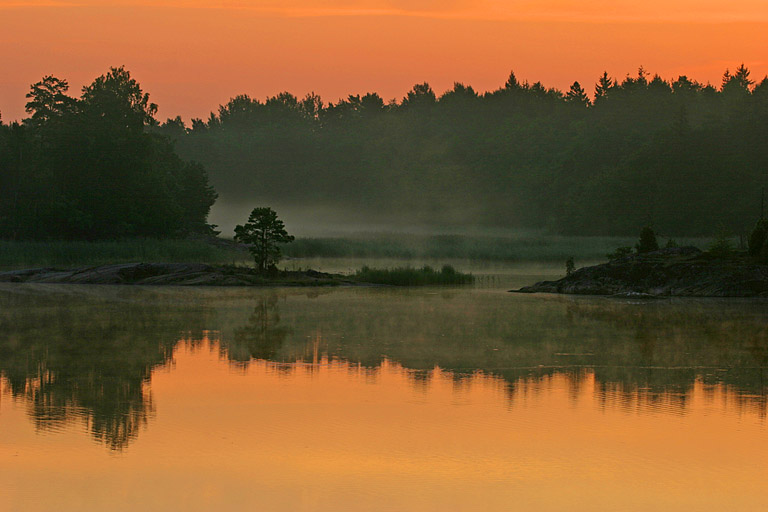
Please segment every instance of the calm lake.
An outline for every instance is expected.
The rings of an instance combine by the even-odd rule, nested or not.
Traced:
[[[768,510],[768,300],[677,299],[642,302],[602,298],[509,294],[505,290],[532,282],[550,271],[515,268],[486,272],[476,286],[463,288],[363,288],[247,289],[0,284],[0,511],[178,510],[189,511],[529,511]]]

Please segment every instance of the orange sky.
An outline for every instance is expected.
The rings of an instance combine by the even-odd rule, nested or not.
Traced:
[[[382,0],[117,0],[0,0],[0,110],[4,122],[21,118],[29,85],[49,73],[69,80],[76,95],[80,87],[112,66],[125,64],[160,107],[160,116],[202,117],[235,94],[247,93],[259,99],[286,90],[301,96],[312,90],[331,102],[350,93],[378,92],[387,99],[401,98],[414,83],[428,81],[439,93],[459,80],[481,91],[499,88],[512,68],[519,78],[564,88],[577,79],[589,89],[603,70],[620,78],[642,66],[669,79],[683,73],[704,82],[718,83],[723,70],[745,63],[759,79],[768,73],[768,3],[763,0],[677,0],[671,7],[666,0]]]

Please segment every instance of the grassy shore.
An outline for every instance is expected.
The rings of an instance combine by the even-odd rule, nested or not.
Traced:
[[[569,237],[535,234],[524,234],[503,236],[429,235],[386,233],[377,233],[323,238],[303,237],[283,247],[283,253],[286,258],[332,258],[414,260],[430,261],[439,260],[455,260],[497,262],[563,262],[572,255],[578,262],[606,260],[605,255],[622,246],[632,246],[636,240],[628,237]],[[129,239],[116,241],[0,241],[0,269],[14,269],[36,267],[70,267],[132,262],[197,262],[213,264],[249,264],[252,260],[244,249],[226,241],[186,240]],[[678,244],[708,247],[709,241],[705,239],[677,239]],[[290,266],[287,261],[280,266]]]

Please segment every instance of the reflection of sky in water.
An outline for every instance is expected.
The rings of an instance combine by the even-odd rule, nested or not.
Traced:
[[[49,510],[129,509],[153,496],[146,509],[319,510],[374,510],[647,509],[759,510],[768,500],[763,484],[766,474],[766,324],[763,303],[744,301],[680,301],[637,305],[589,298],[572,299],[522,296],[482,290],[195,290],[63,287],[59,292],[30,287],[0,290],[0,433],[0,509]]]

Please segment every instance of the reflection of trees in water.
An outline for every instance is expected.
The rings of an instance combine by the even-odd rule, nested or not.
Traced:
[[[85,421],[87,428],[95,438],[115,450],[120,450],[137,436],[141,428],[154,413],[151,395],[144,387],[145,373],[119,372],[90,369],[89,374],[74,374],[67,370],[55,367],[46,371],[42,377],[29,381],[23,390],[16,389],[16,396],[24,396],[29,404],[28,410],[37,430],[57,430],[72,419],[80,417]],[[151,371],[148,367],[146,375]]]
[[[558,375],[568,376],[574,398],[593,375],[599,396],[625,395],[625,399],[652,405],[662,402],[684,408],[697,382],[707,386],[723,386],[744,402],[765,410],[768,391],[763,374],[768,371],[768,313],[761,302],[696,301],[692,300],[639,304],[592,298],[509,301],[506,307],[480,304],[478,298],[420,296],[414,291],[400,305],[398,294],[378,303],[357,305],[354,314],[330,314],[305,310],[288,319],[298,333],[280,352],[285,360],[307,360],[309,332],[324,334],[321,352],[331,359],[337,358],[375,368],[386,358],[414,372],[407,377],[417,389],[429,389],[432,369],[436,367],[464,376],[476,370],[505,379],[514,395],[514,388]]]
[[[200,312],[177,313],[140,301],[106,301],[91,297],[63,298],[50,293],[0,293],[0,373],[5,379],[12,396],[26,399],[29,414],[36,428],[42,430],[56,430],[76,419],[82,420],[95,439],[116,450],[122,449],[135,438],[154,413],[152,398],[147,386],[153,369],[170,361],[181,330],[200,323]]]
[[[234,330],[234,335],[230,338],[222,339],[220,343],[220,349],[231,361],[246,367],[252,359],[275,359],[291,329],[280,324],[281,320],[278,305],[278,295],[273,293],[258,299],[255,307],[246,324]]]
[[[723,403],[742,412],[750,412],[764,419],[768,416],[768,399],[765,392],[758,395],[745,393],[742,389],[722,382],[708,383],[693,370],[640,369],[633,377],[624,372],[624,368],[611,369],[606,373],[603,368],[553,368],[502,370],[465,374],[443,368],[439,371],[413,370],[402,367],[409,382],[415,392],[426,393],[432,388],[434,379],[447,377],[452,380],[454,393],[463,394],[479,379],[485,384],[496,381],[503,392],[510,407],[523,400],[544,394],[555,379],[565,378],[569,401],[574,405],[583,397],[589,395],[602,408],[619,408],[629,412],[676,411],[682,414],[686,411],[696,388],[706,401],[713,402],[716,395],[727,395]],[[752,369],[751,379],[760,380],[760,369]],[[642,379],[638,373],[646,373]]]
[[[139,289],[112,296],[40,293],[0,292],[0,371],[11,394],[28,402],[30,416],[38,429],[56,429],[73,420],[82,420],[95,438],[116,450],[128,445],[155,412],[148,384],[153,369],[169,362],[179,339],[192,348],[207,349],[207,340],[222,338],[219,348],[224,356],[245,367],[253,359],[267,360],[270,371],[290,374],[296,361],[322,365],[330,361],[347,361],[353,371],[376,383],[384,359],[403,366],[414,387],[428,393],[437,367],[450,373],[457,394],[472,384],[475,371],[497,379],[512,404],[523,395],[539,392],[549,379],[564,375],[568,380],[570,398],[575,401],[589,384],[600,401],[627,406],[685,408],[695,384],[702,383],[704,392],[727,389],[730,401],[765,414],[768,370],[768,313],[761,302],[686,301],[636,305],[606,300],[535,300],[503,302],[498,296],[478,297],[465,294],[430,295],[416,291],[351,291],[309,296],[305,290],[288,293],[262,290],[245,295],[247,309],[241,309],[243,296],[218,292],[181,300],[182,294],[161,294]],[[219,328],[209,335],[205,328]],[[216,323],[209,321],[215,310]]]
[[[596,377],[608,387],[634,393],[640,390],[646,397],[669,393],[678,394],[683,402],[697,380],[710,387],[721,383],[732,389],[742,398],[759,403],[764,411],[768,392],[764,376],[768,366],[768,314],[764,310],[765,303],[750,301],[735,302],[721,301],[684,302],[685,308],[674,302],[668,303],[631,304],[620,302],[605,301],[594,303],[573,303],[568,309],[587,320],[602,322],[630,333],[634,338],[634,357],[621,367],[607,365],[595,368]]]

